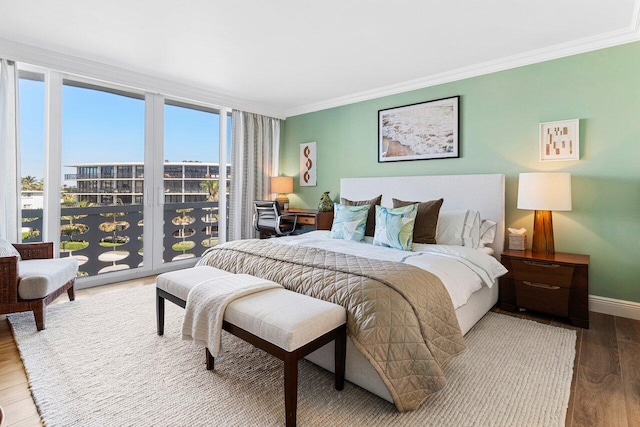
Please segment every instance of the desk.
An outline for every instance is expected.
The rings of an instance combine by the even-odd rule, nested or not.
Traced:
[[[334,215],[334,211],[326,212],[319,212],[316,210],[299,209],[292,208],[282,213],[293,213],[297,215],[297,223],[303,226],[307,225],[312,226],[316,230],[331,230]]]

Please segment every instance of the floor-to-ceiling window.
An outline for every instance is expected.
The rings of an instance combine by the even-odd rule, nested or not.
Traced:
[[[45,159],[44,152],[44,106],[45,102],[44,75],[39,73],[22,70],[19,75],[20,125],[21,184],[22,238],[22,242],[37,242],[42,241],[44,196]]]
[[[52,241],[61,257],[72,256],[80,262],[79,287],[92,286],[192,265],[204,250],[226,240],[227,197],[231,135],[230,109],[195,103],[168,100],[162,95],[28,65],[23,65],[20,74],[21,155],[23,241]]]

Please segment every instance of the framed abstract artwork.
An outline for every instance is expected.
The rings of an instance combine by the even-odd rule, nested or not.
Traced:
[[[378,144],[379,162],[385,162],[453,158],[459,157],[459,146],[460,142],[459,133],[459,96],[452,97],[382,110],[378,111],[378,132],[379,140]]]
[[[316,160],[316,142],[310,142],[301,144],[300,145],[300,179],[299,186],[316,186],[317,169]]]
[[[579,119],[542,123],[540,125],[540,161],[560,161],[579,160]]]

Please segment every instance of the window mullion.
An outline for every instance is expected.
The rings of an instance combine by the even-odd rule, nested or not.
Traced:
[[[227,118],[230,111],[228,108],[221,108],[219,114],[219,180],[218,203],[218,235],[219,243],[223,243],[227,241],[227,196],[226,192],[227,186],[227,134],[229,130],[227,127]]]
[[[59,256],[60,234],[60,197],[62,161],[62,76],[59,72],[48,70],[45,75],[45,178],[43,220],[43,241],[53,241],[55,257]]]

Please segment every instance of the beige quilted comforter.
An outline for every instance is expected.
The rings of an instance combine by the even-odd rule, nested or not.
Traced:
[[[370,259],[312,248],[282,245],[265,240],[242,240],[226,243],[212,248],[203,255],[198,265],[208,265],[235,273],[249,274],[280,283],[287,289],[339,304],[346,308],[348,333],[354,344],[372,364],[390,391],[398,411],[415,410],[425,399],[445,386],[446,380],[443,369],[452,356],[464,350],[465,345],[450,298],[440,279],[425,270],[406,264]]]

